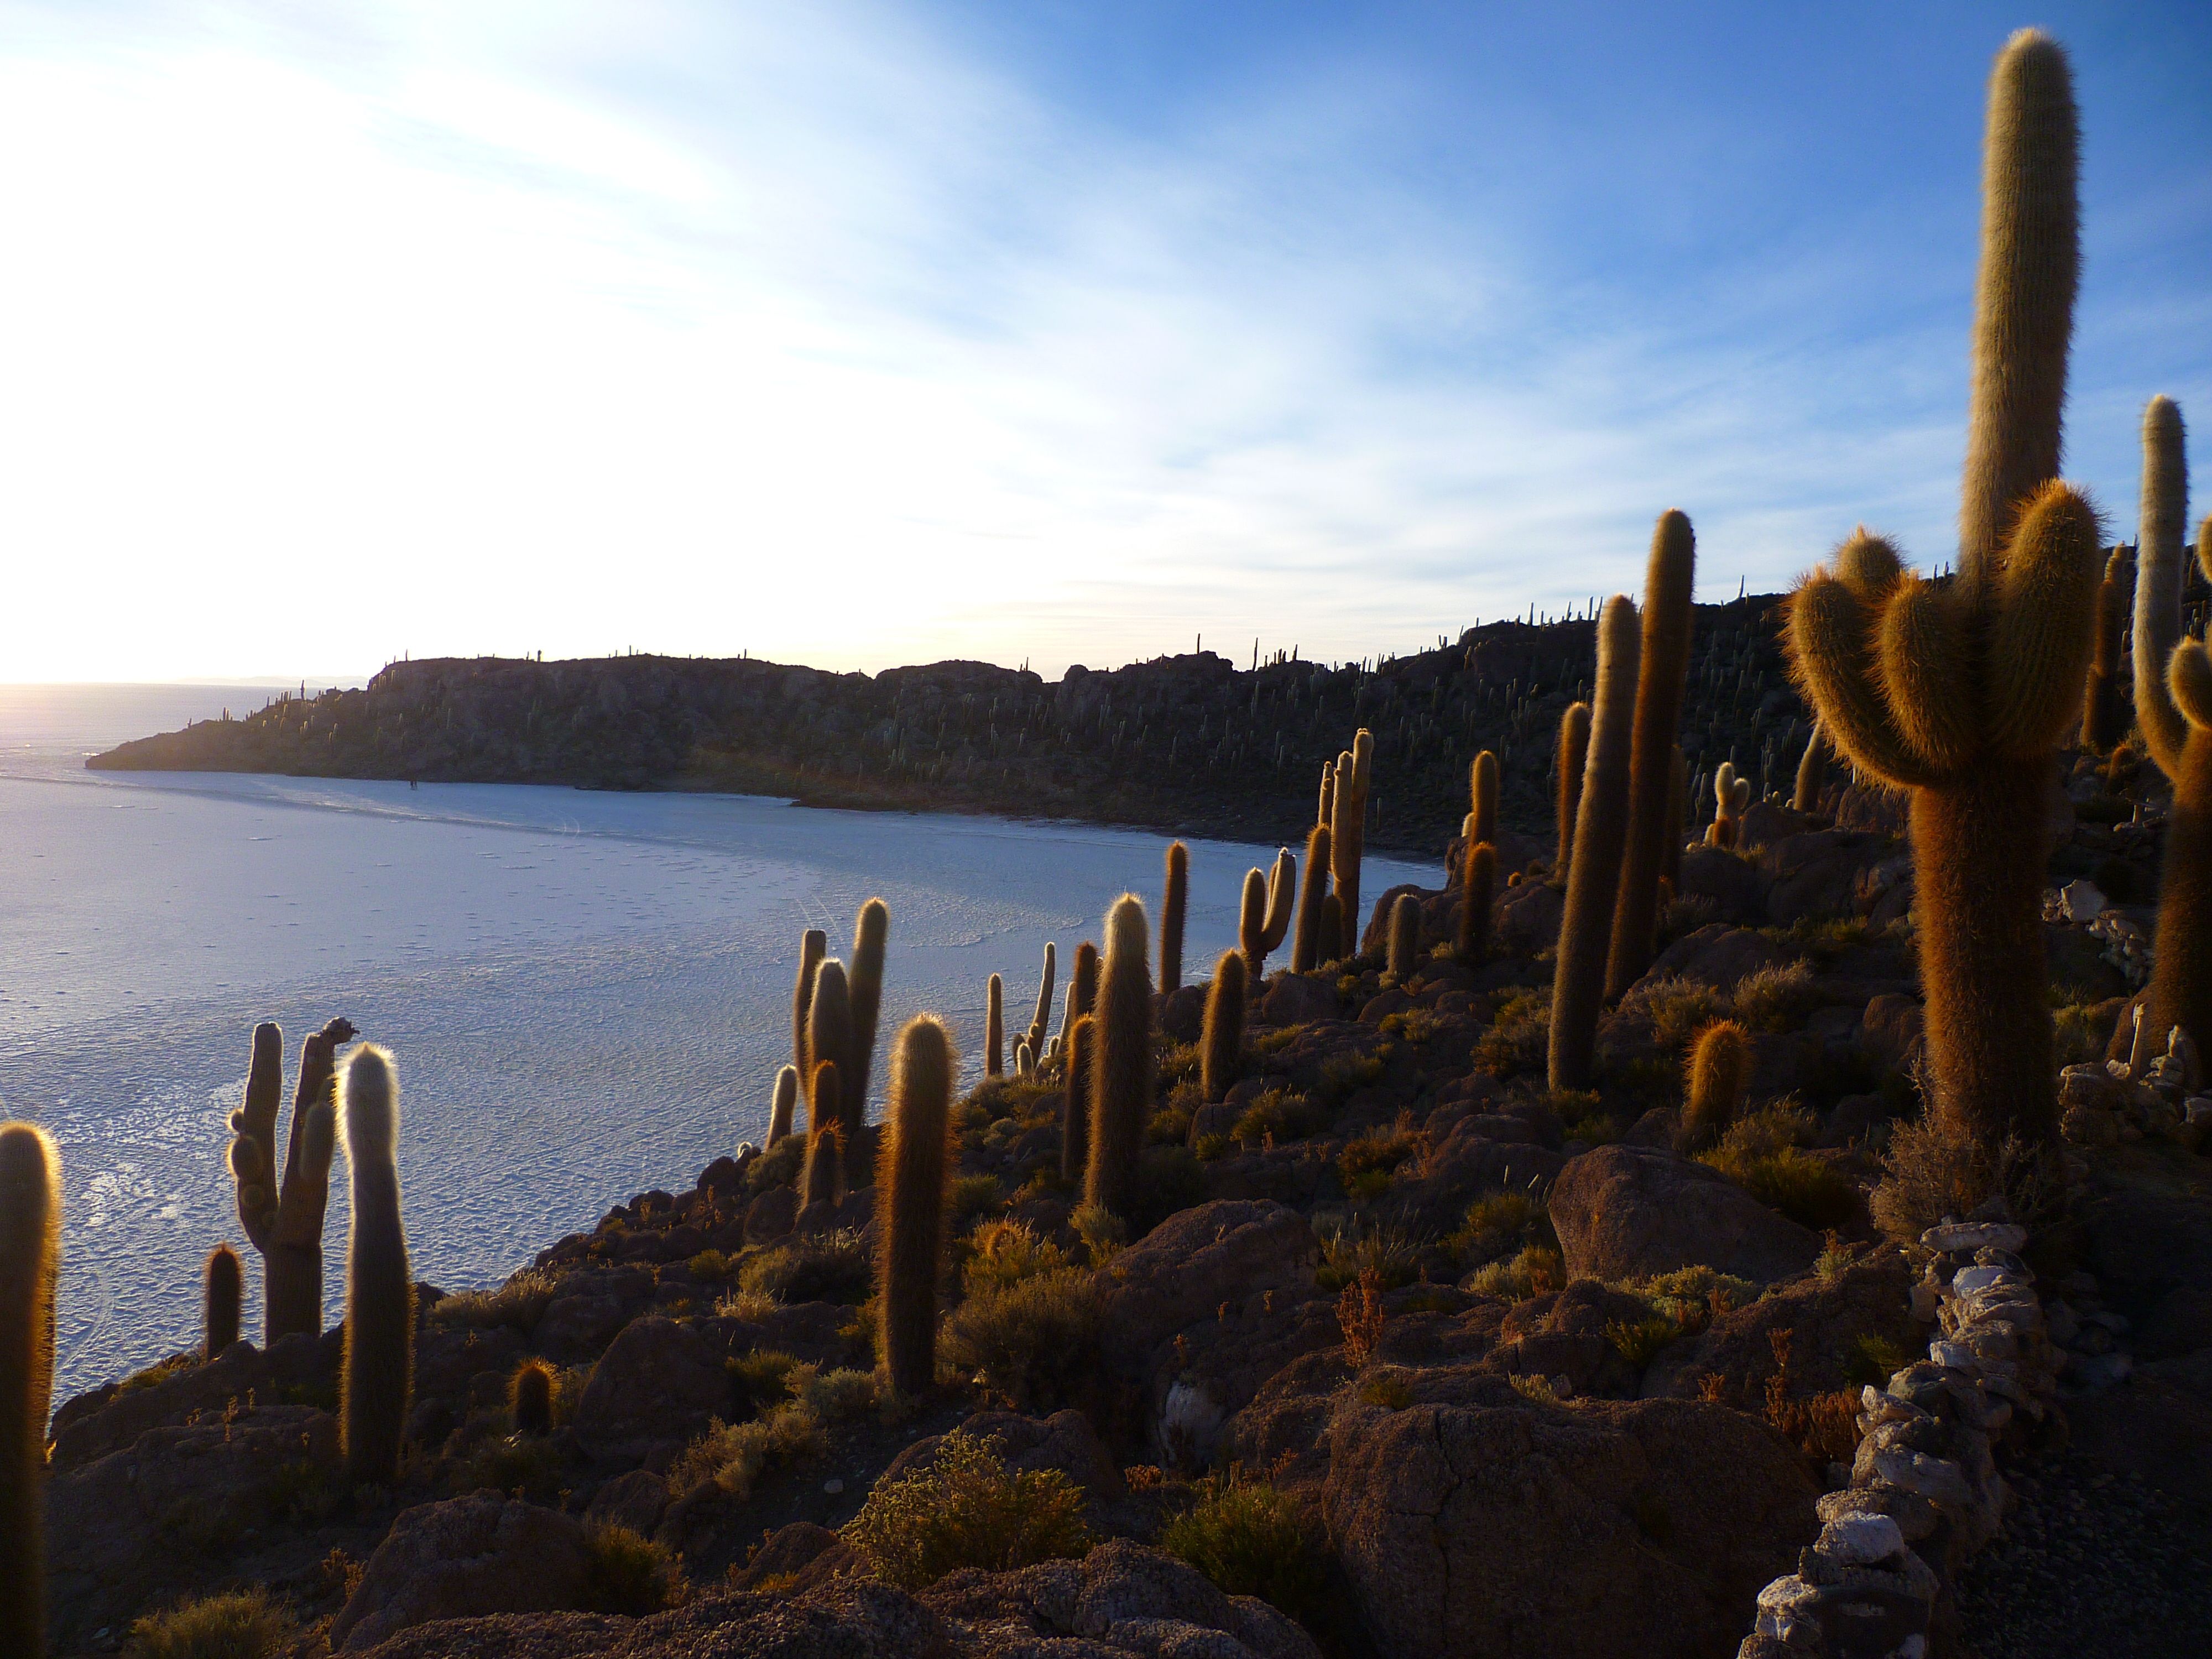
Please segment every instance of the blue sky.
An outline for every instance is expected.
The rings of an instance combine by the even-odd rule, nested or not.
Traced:
[[[1206,641],[1335,658],[1417,647],[1470,622],[1634,586],[1654,515],[1680,505],[1699,527],[1702,597],[1784,585],[1863,518],[1931,566],[1949,557],[1963,420],[1983,83],[2008,32],[2039,22],[2072,48],[2085,129],[2085,272],[2069,415],[2068,468],[2132,534],[2140,405],[2164,390],[2202,423],[2212,404],[2212,8],[1037,3],[165,4],[0,3],[0,210],[13,230],[0,287],[0,527],[18,579],[0,627],[0,678],[364,673],[399,653],[734,651],[862,669],[953,655],[1095,666]]]

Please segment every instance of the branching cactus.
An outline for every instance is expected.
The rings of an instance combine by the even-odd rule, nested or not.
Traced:
[[[1471,967],[1486,959],[1490,946],[1496,884],[1497,857],[1495,846],[1487,842],[1471,842],[1466,848],[1462,902],[1455,929],[1455,953],[1462,964]]]
[[[400,1185],[396,1164],[400,1093],[388,1054],[375,1044],[364,1044],[349,1056],[343,1074],[340,1109],[349,1170],[351,1223],[348,1249],[340,1416],[341,1439],[348,1477],[355,1483],[390,1486],[396,1482],[414,1375],[415,1297],[402,1216]]]
[[[1750,1073],[1753,1055],[1750,1036],[1742,1025],[1732,1020],[1718,1020],[1705,1027],[1695,1042],[1687,1068],[1686,1101],[1682,1121],[1681,1150],[1688,1153],[1702,1151],[1717,1143],[1734,1121],[1741,1096]]]
[[[1419,901],[1409,893],[1401,893],[1393,903],[1388,922],[1386,969],[1401,982],[1413,975],[1419,957],[1419,939],[1421,920]]]
[[[944,1250],[945,1194],[950,1109],[956,1062],[950,1036],[935,1017],[923,1013],[910,1020],[898,1038],[877,1188],[887,1202],[878,1258],[881,1351],[890,1385],[899,1395],[916,1398],[927,1391],[933,1380],[939,1279]]]
[[[1303,974],[1319,965],[1322,937],[1324,903],[1329,876],[1330,833],[1326,825],[1317,825],[1310,832],[1306,846],[1304,878],[1298,898],[1292,943],[1291,971]]]
[[[1126,1221],[1134,1204],[1139,1157],[1153,1104],[1154,1066],[1152,1039],[1152,987],[1147,957],[1148,927],[1139,899],[1126,894],[1109,910],[1093,1043],[1091,1144],[1085,1200]]]
[[[1793,811],[1808,814],[1819,812],[1826,772],[1826,744],[1821,727],[1815,720],[1796,772],[1792,800]]]
[[[1165,996],[1180,989],[1188,883],[1188,850],[1179,839],[1170,844],[1166,852],[1160,934],[1159,992]]]
[[[1225,952],[1217,963],[1206,1000],[1201,1038],[1201,1087],[1206,1103],[1219,1103],[1237,1079],[1241,1066],[1247,985],[1244,959],[1238,951]]]
[[[810,1015],[817,975],[826,955],[826,933],[821,929],[806,929],[802,936],[802,952],[794,988],[793,1010],[793,1061],[802,1079],[811,1076],[812,1057],[810,1049]]]
[[[787,1064],[778,1072],[772,1099],[771,1117],[767,1137],[767,1146],[771,1148],[793,1132],[799,1089],[799,1073],[795,1066]]]
[[[1004,1070],[1004,1033],[1003,982],[1000,975],[994,972],[989,977],[987,986],[985,1067],[987,1076],[1001,1076]]]
[[[52,1397],[62,1204],[59,1158],[45,1132],[27,1122],[0,1124],[0,1653],[34,1659],[46,1652],[46,1433]]]
[[[1752,786],[1748,778],[1739,776],[1732,763],[1723,761],[1715,774],[1716,816],[1707,832],[1707,844],[1723,848],[1734,848],[1739,841],[1741,816],[1749,806]]]
[[[1333,957],[1352,955],[1358,948],[1353,934],[1358,924],[1361,873],[1374,743],[1371,733],[1364,727],[1358,732],[1348,757],[1340,756],[1329,853],[1334,890],[1340,900],[1340,924]]]
[[[2055,477],[2078,261],[2076,123],[2068,63],[2057,44],[2033,29],[2014,35],[1999,57],[1990,83],[1968,442],[1956,579],[1937,585],[1906,574],[1891,545],[1861,531],[1793,597],[1786,638],[1794,672],[1832,743],[1860,770],[1909,792],[1927,1039],[1937,1126],[1949,1137],[1992,1154],[2008,1135],[2043,1146],[2056,1137],[2056,1105],[2040,906],[2047,853],[2044,813],[2057,739],[2080,713],[2101,569],[2097,520],[2087,501]]]
[[[2084,697],[2081,738],[2083,747],[2100,755],[2111,751],[2125,734],[2127,724],[2120,679],[2120,661],[2130,603],[2130,571],[2126,550],[2116,547],[2107,558],[2105,573],[2098,588],[2093,656]]]
[[[216,1245],[204,1263],[203,1356],[211,1360],[240,1339],[243,1288],[242,1265],[234,1249],[226,1243]]]
[[[1638,611],[1632,601],[1618,593],[1606,601],[1598,623],[1595,696],[1589,751],[1558,945],[1549,1037],[1548,1079],[1553,1091],[1587,1090],[1595,1073],[1595,1049],[1626,824],[1632,734],[1640,652]]]
[[[1557,750],[1557,845],[1553,875],[1555,881],[1565,884],[1571,866],[1572,847],[1584,775],[1589,738],[1591,711],[1589,703],[1577,701],[1562,715]]]
[[[1071,1187],[1079,1187],[1085,1179],[1089,1158],[1091,1120],[1090,1095],[1095,1032],[1094,1016],[1084,1013],[1076,1019],[1068,1036],[1062,1124],[1061,1156],[1061,1177]]]
[[[1240,916],[1239,943],[1245,958],[1248,985],[1257,986],[1263,975],[1266,958],[1287,936],[1295,907],[1297,887],[1297,860],[1286,849],[1279,849],[1278,859],[1267,876],[1255,869],[1247,873]]]
[[[2187,574],[2185,440],[2180,412],[2170,398],[2153,398],[2143,422],[2143,471],[2134,637],[2136,716],[2152,757],[2172,783],[2172,803],[2166,835],[2154,958],[2142,1026],[2160,1042],[2177,1025],[2201,1043],[2212,1030],[2212,665],[2201,642],[2183,638],[2182,592]],[[2196,553],[2201,568],[2212,574],[2212,517],[2201,526]]]
[[[848,987],[853,1037],[851,1093],[857,1112],[865,1113],[880,1007],[889,921],[888,906],[881,897],[871,897],[858,913]]]
[[[283,1081],[283,1036],[277,1025],[265,1022],[254,1030],[251,1065],[242,1106],[230,1115],[230,1163],[240,1224],[264,1261],[264,1345],[292,1333],[319,1334],[322,1306],[323,1238],[331,1164],[335,1146],[335,1052],[356,1034],[350,1023],[340,1018],[307,1039],[302,1048],[281,1178],[275,1155],[276,1116]]]
[[[1606,981],[1607,998],[1617,1000],[1648,969],[1656,947],[1660,882],[1668,835],[1673,761],[1680,726],[1691,648],[1695,543],[1692,525],[1684,514],[1670,509],[1657,520],[1647,563],[1639,672],[1632,749],[1627,839],[1624,848]]]

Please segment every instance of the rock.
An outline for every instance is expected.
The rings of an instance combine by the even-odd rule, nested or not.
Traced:
[[[650,1538],[669,1504],[670,1495],[666,1481],[659,1474],[638,1468],[609,1481],[594,1495],[586,1511],[586,1522],[596,1525],[618,1525]]]
[[[860,1559],[836,1532],[809,1522],[792,1522],[777,1529],[762,1542],[741,1570],[735,1571],[731,1581],[733,1589],[751,1589],[765,1578],[798,1578],[803,1575],[809,1583],[817,1583],[835,1574],[825,1571],[810,1571],[821,1563],[834,1566],[856,1566]]]
[[[1717,923],[1730,925],[1756,924],[1765,921],[1765,879],[1755,865],[1725,850],[1700,845],[1683,853],[1678,894],[1684,899],[1704,900]]]
[[[1340,1006],[1334,986],[1308,976],[1285,972],[1279,975],[1260,1003],[1260,1015],[1267,1024],[1276,1026],[1289,1026],[1340,1018]]]
[[[708,1417],[728,1413],[732,1385],[726,1370],[692,1325],[649,1315],[633,1322],[622,1331],[597,1364],[577,1406],[574,1425],[580,1443],[593,1455],[611,1455],[621,1449],[669,1440],[686,1440],[705,1426]]]
[[[1188,1326],[1216,1317],[1220,1304],[1261,1298],[1270,1291],[1286,1293],[1310,1288],[1316,1241],[1302,1213],[1265,1200],[1212,1201],[1173,1214],[1137,1243],[1120,1253],[1096,1274],[1103,1297],[1103,1346],[1109,1366],[1128,1381],[1147,1373],[1155,1355]]]
[[[1936,1253],[1977,1251],[1986,1248],[2015,1253],[2025,1248],[2027,1239],[2027,1229],[2012,1224],[1982,1223],[1940,1225],[1925,1231],[1919,1240],[1922,1249]],[[1970,1294],[1978,1285],[1992,1281],[1986,1275],[1992,1270],[1980,1269],[1983,1278],[1968,1277],[1978,1270],[1968,1269],[1954,1278],[1952,1289],[1958,1294]]]
[[[544,1355],[558,1364],[577,1364],[599,1354],[632,1316],[649,1305],[655,1286],[651,1269],[628,1266],[603,1270],[572,1272],[562,1277],[532,1332],[533,1343]]]
[[[1499,895],[1495,921],[1498,940],[1506,949],[1533,955],[1554,946],[1565,904],[1564,894],[1547,882],[1525,880],[1520,884],[1505,887]]]
[[[1767,848],[1760,856],[1761,868],[1771,878],[1766,900],[1766,919],[1784,926],[1802,919],[1853,915],[1863,878],[1887,857],[1891,845],[1887,837],[1835,827],[1792,836]]]
[[[1204,984],[1185,984],[1161,1000],[1158,1020],[1160,1030],[1180,1042],[1196,1042],[1201,1032],[1207,990]]]
[[[1585,1402],[1571,1410],[1534,1406],[1488,1377],[1489,1391],[1460,1404],[1343,1410],[1333,1428],[1323,1510],[1360,1619],[1376,1651],[1411,1659],[1464,1654],[1573,1655],[1581,1659],[1680,1659],[1730,1651],[1751,1623],[1759,1587],[1794,1564],[1800,1544],[1814,1532],[1814,1486],[1781,1436],[1742,1413],[1692,1401]]]
[[[2084,878],[2069,883],[2059,890],[2061,908],[2068,921],[2084,924],[2093,920],[2107,908],[2106,896],[2094,884]]]
[[[1675,941],[1658,956],[1644,977],[1647,981],[1677,976],[1725,991],[1733,989],[1742,978],[1765,967],[1783,965],[1794,959],[1790,953],[1757,932],[1713,922]]]
[[[1820,1250],[1818,1237],[1765,1206],[1713,1170],[1659,1150],[1616,1145],[1600,1147],[1569,1160],[1551,1188],[1547,1206],[1570,1277],[1613,1280],[1654,1275],[1698,1265],[1749,1279],[1770,1283],[1793,1277],[1808,1268]]]
[[[1755,852],[1771,844],[1824,828],[1826,820],[1815,814],[1800,812],[1776,802],[1761,800],[1752,805],[1739,819],[1738,847],[1746,851]]]
[[[743,1233],[747,1244],[769,1243],[782,1238],[793,1231],[799,1206],[799,1195],[793,1186],[781,1185],[769,1188],[755,1199],[746,1213]]]
[[[574,1608],[582,1594],[585,1570],[582,1528],[575,1520],[555,1510],[483,1492],[404,1511],[367,1561],[360,1580],[331,1628],[334,1650],[363,1652],[403,1629],[436,1620]]]
[[[1813,1548],[1822,1555],[1845,1566],[1873,1565],[1887,1559],[1905,1549],[1905,1540],[1896,1521],[1884,1515],[1848,1515],[1826,1522]]]

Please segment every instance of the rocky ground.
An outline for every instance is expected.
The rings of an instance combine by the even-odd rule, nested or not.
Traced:
[[[63,1405],[55,1419],[50,1510],[58,1650],[115,1652],[137,1620],[191,1595],[265,1585],[300,1655],[994,1654],[1097,1659],[1149,1656],[1728,1655],[1749,1632],[1760,1586],[1794,1570],[1854,1455],[1856,1395],[1927,1346],[1915,1226],[1875,1227],[1868,1201],[1919,1108],[1911,870],[1890,802],[1838,781],[1817,817],[1754,806],[1738,848],[1688,851],[1654,968],[1605,1019],[1598,1089],[1557,1096],[1542,1086],[1550,954],[1562,901],[1534,851],[1497,905],[1497,950],[1480,965],[1449,958],[1457,888],[1424,892],[1423,961],[1400,981],[1373,955],[1266,982],[1248,1023],[1244,1074],[1222,1103],[1199,1097],[1199,987],[1160,1000],[1160,1081],[1139,1209],[1121,1240],[1100,1230],[1060,1176],[1059,1077],[994,1079],[961,1102],[939,1383],[925,1399],[887,1400],[873,1379],[873,1188],[801,1209],[795,1143],[722,1158],[691,1181],[632,1197],[501,1288],[423,1292],[410,1455],[395,1489],[346,1488],[333,1461],[337,1332],[178,1360]],[[2016,1502],[1996,1543],[1960,1559],[1938,1649],[1985,1656],[2203,1650],[2212,1469],[2212,1174],[2193,1078],[2121,1083],[2101,1063],[2142,972],[2161,810],[2143,776],[2084,762],[2054,786],[2049,975],[2064,1060],[2071,1216],[2030,1252],[2062,1365],[2060,1413],[2004,1434]],[[1753,1030],[1753,1074],[1735,1130],[1700,1159],[1677,1150],[1684,1046],[1723,1012]],[[555,1371],[553,1426],[517,1430],[509,1379],[532,1359]],[[987,1474],[958,1484],[976,1440]]]

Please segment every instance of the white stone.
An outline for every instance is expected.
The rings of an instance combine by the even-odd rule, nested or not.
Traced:
[[[1946,1340],[1937,1340],[1929,1345],[1929,1358],[1935,1363],[1946,1368],[1972,1370],[1978,1367],[1978,1359],[1971,1348],[1961,1343]]]
[[[1983,1223],[1965,1223],[1936,1226],[1924,1231],[1920,1241],[1923,1249],[1951,1253],[1994,1248],[2016,1253],[2027,1243],[2027,1229],[2014,1224]]]
[[[2067,920],[2078,923],[2086,923],[2094,919],[2105,910],[2107,905],[2106,896],[2091,882],[2085,878],[2077,878],[2060,890],[2061,908]]]
[[[1847,1566],[1870,1565],[1887,1560],[1905,1550],[1905,1541],[1895,1521],[1886,1515],[1862,1515],[1827,1522],[1814,1547],[1817,1554]]]
[[[2028,1289],[2025,1280],[2010,1269],[1996,1266],[1974,1266],[1960,1269],[1951,1280],[1950,1291],[1954,1297],[1967,1297],[1997,1286],[2017,1287],[2024,1291]]]
[[[1772,1581],[1761,1589],[1755,1603],[1760,1613],[1784,1616],[1818,1606],[1820,1597],[1820,1589],[1796,1575],[1790,1575]]]

